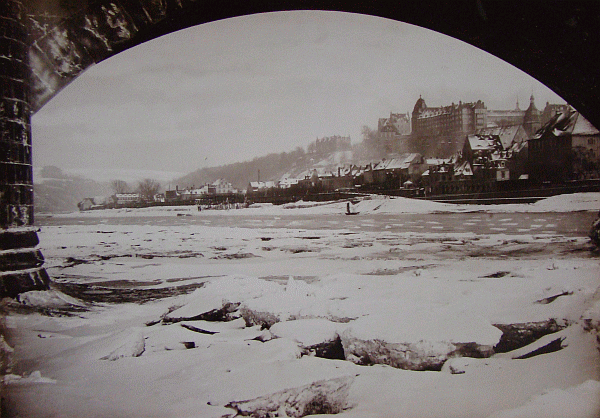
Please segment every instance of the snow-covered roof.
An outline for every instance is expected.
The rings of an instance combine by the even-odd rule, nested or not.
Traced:
[[[280,186],[293,185],[298,184],[300,180],[296,178],[284,178],[279,181]]]
[[[589,122],[584,116],[577,112],[577,117],[572,133],[574,135],[599,135],[600,131]]]
[[[420,154],[416,153],[408,153],[406,154],[402,154],[401,156],[393,158],[387,160],[383,160],[377,164],[374,168],[374,170],[378,170],[387,169],[391,170],[396,169],[408,169],[412,163],[416,160],[421,158]]]
[[[467,140],[472,151],[482,151],[487,150],[491,151],[496,149],[500,146],[502,149],[502,144],[499,137],[496,135],[482,135],[478,134],[474,135],[468,135]]]
[[[276,183],[272,181],[263,182],[253,181],[254,182],[250,182],[250,187],[255,189],[272,188],[276,187]]]
[[[570,111],[558,114],[554,117],[533,136],[533,139],[540,139],[546,135],[551,135],[558,137],[569,135],[582,135],[580,136],[597,135],[600,133],[597,128],[593,126],[590,122],[577,111]]]
[[[470,163],[467,161],[465,161],[459,165],[455,168],[455,175],[458,176],[472,176],[473,172]]]
[[[202,191],[207,189],[207,187],[205,186],[201,187],[203,188],[195,189],[183,190],[182,193],[183,195],[202,194]]]
[[[445,164],[445,163],[449,163],[451,160],[452,159],[436,158],[430,158],[426,159],[426,164],[431,166]]]
[[[490,127],[484,128],[478,131],[478,134],[487,135],[497,135],[500,139],[501,142],[504,148],[508,148],[512,143],[518,140],[518,135],[519,131],[523,129],[522,125],[513,125],[509,126],[500,126]]]

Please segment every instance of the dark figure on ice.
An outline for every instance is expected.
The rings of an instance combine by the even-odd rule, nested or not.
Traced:
[[[347,202],[346,213],[346,215],[356,215],[360,212],[354,211],[356,210],[351,209],[351,202]]]
[[[589,232],[589,236],[592,242],[596,247],[598,249],[600,249],[600,213],[599,211],[597,219],[592,222],[592,224],[591,228]]]

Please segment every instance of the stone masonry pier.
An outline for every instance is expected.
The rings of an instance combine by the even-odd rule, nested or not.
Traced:
[[[50,279],[43,267],[43,257],[37,246],[39,242],[34,228],[31,135],[31,112],[29,98],[29,68],[27,56],[28,48],[25,9],[21,2],[14,0],[4,0],[0,5],[0,81],[0,249],[0,296],[15,296],[22,291],[47,288]]]

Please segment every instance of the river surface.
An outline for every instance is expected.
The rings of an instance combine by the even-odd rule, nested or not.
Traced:
[[[202,213],[180,216],[173,214],[158,216],[143,216],[105,217],[97,216],[86,218],[79,216],[41,216],[36,219],[36,226],[85,225],[101,224],[106,225],[200,225],[220,227],[267,228],[287,228],[313,230],[352,229],[375,232],[452,233],[500,234],[518,235],[523,234],[547,234],[569,236],[586,236],[592,222],[596,217],[596,213],[592,211],[527,213],[488,213],[482,212],[460,213],[410,214],[359,214],[355,216],[347,216],[343,214],[309,215],[303,214],[263,215],[228,214],[227,210],[221,213]]]

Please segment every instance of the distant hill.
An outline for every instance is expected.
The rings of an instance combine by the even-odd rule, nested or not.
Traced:
[[[308,169],[310,162],[310,155],[306,154],[303,148],[298,147],[292,152],[275,153],[260,157],[255,158],[251,161],[241,162],[215,167],[202,168],[175,180],[175,184],[181,188],[190,187],[194,186],[199,187],[207,183],[211,183],[217,179],[222,178],[232,183],[233,187],[240,189],[246,189],[250,181],[256,181],[260,178],[261,181],[273,180],[278,180],[287,173],[299,173]]]
[[[325,153],[307,153],[300,147],[289,153],[270,154],[262,157],[257,157],[250,161],[234,163],[217,167],[203,168],[175,180],[175,185],[181,188],[194,187],[199,187],[207,183],[211,183],[220,178],[224,179],[232,183],[233,187],[244,191],[250,181],[277,181],[283,178],[297,178],[306,174],[312,169],[316,169],[320,172],[337,170],[337,167],[358,162],[355,158],[356,153],[352,151],[340,151]]]
[[[111,190],[108,184],[97,183],[97,182],[77,176],[70,176],[63,173],[62,170],[56,167],[44,167],[41,171],[40,180],[36,179],[34,186],[34,209],[35,213],[56,213],[78,211],[77,204],[86,197],[106,196],[111,194]]]

